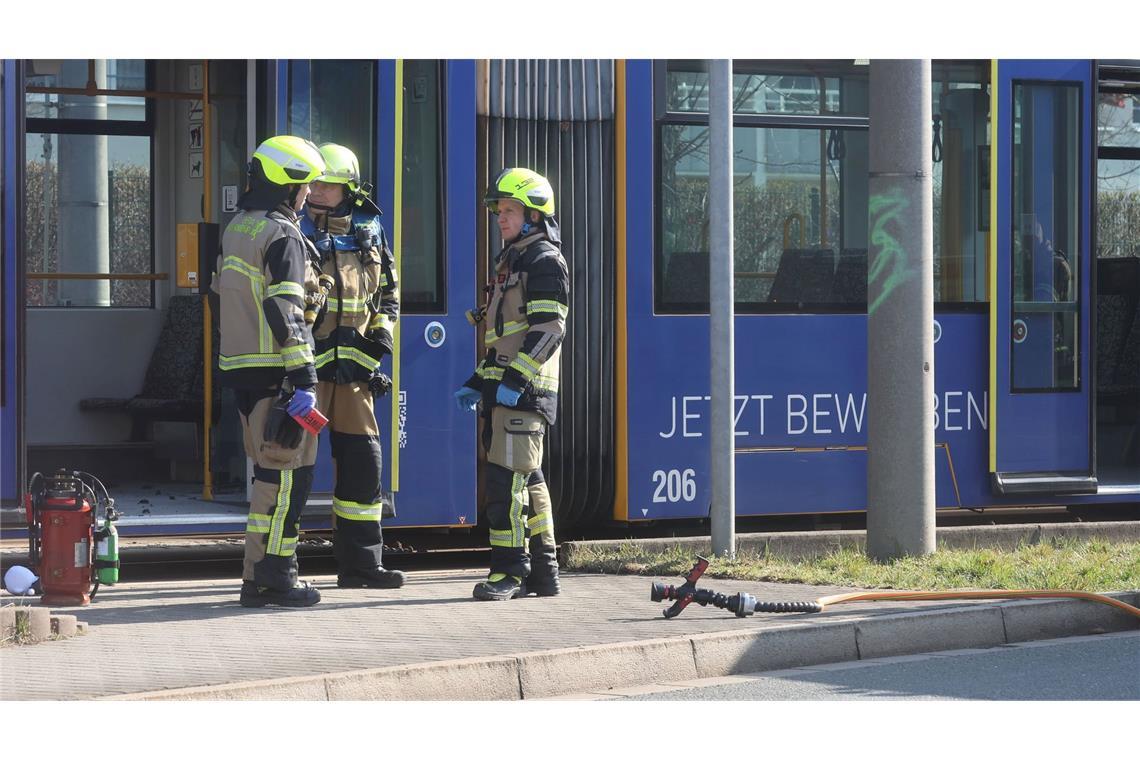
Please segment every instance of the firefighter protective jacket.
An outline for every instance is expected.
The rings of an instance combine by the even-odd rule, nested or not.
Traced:
[[[238,214],[226,227],[211,288],[220,298],[219,382],[226,386],[242,388],[264,388],[279,385],[286,375],[296,388],[314,386],[317,380],[314,364],[313,337],[303,315],[306,292],[317,288],[316,252],[300,232],[297,215],[286,203],[270,211],[248,210]]]
[[[559,249],[542,231],[516,241],[501,252],[497,258],[490,299],[483,315],[485,356],[465,385],[481,392],[485,411],[494,407],[499,382],[522,393],[516,408],[541,413],[549,424],[554,424],[557,412],[560,348],[564,336],[569,299],[569,277],[566,262]]]
[[[394,256],[387,244],[378,216],[357,211],[345,216],[328,216],[311,209],[301,220],[301,231],[313,241],[321,258],[321,271],[334,279],[325,308],[314,327],[316,350],[315,363],[319,379],[341,383],[366,382],[383,357],[393,351],[393,335],[399,314],[399,293]]]

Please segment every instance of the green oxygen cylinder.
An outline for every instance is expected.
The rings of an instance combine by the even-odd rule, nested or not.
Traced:
[[[112,506],[108,506],[102,527],[96,534],[96,541],[95,564],[98,582],[102,585],[113,585],[119,581],[119,562],[118,539],[117,531],[113,523],[118,517]]]

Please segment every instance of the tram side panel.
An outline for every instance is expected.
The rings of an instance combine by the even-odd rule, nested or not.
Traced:
[[[794,315],[765,314],[736,318],[737,514],[746,515],[866,510],[866,446],[867,318],[862,314]],[[628,383],[625,412],[628,423],[628,505],[617,504],[616,517],[632,520],[703,517],[708,514],[710,465],[707,438],[709,408],[708,317],[654,314],[654,212],[652,195],[642,191],[655,181],[652,61],[628,61],[627,66],[627,188],[627,285]],[[952,314],[938,317],[936,353],[936,443],[937,504],[942,507],[993,504],[986,481],[988,332],[985,314]]]
[[[755,315],[736,319],[736,494],[738,515],[753,515],[866,510],[867,376],[866,316],[860,315]],[[631,315],[631,323],[630,402],[630,520],[706,516],[710,505],[708,319],[703,317]],[[987,398],[985,363],[986,324],[984,315],[943,315],[937,321],[935,414],[937,498],[938,507],[978,506],[992,502],[986,482]],[[684,361],[677,359],[677,346],[684,346]]]

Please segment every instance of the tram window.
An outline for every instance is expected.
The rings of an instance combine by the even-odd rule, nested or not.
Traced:
[[[803,311],[863,311],[866,305],[867,193],[867,135],[866,131],[798,128],[785,129],[738,127],[734,128],[734,233],[735,293],[737,308],[741,313]],[[658,312],[705,312],[708,299],[708,129],[703,126],[668,124],[661,126],[659,249],[655,276]]]
[[[1098,146],[1103,147],[1140,149],[1140,93],[1103,92],[1099,94],[1097,114]]]
[[[1018,326],[1014,333],[1011,362],[1013,391],[1074,389],[1079,387],[1077,337],[1079,328],[1079,263],[1080,89],[1079,85],[1014,82],[1013,87],[1013,157],[1011,234],[1012,242],[1012,318]]]
[[[1098,105],[1098,146],[1103,149],[1097,164],[1097,256],[1102,258],[1140,255],[1140,238],[1136,235],[1140,226],[1140,93],[1101,93]]]
[[[401,309],[406,313],[427,313],[444,311],[443,163],[441,118],[442,84],[438,61],[404,61],[404,115],[403,196],[401,226]],[[289,131],[318,143],[335,142],[350,148],[357,156],[365,175],[375,183],[376,66],[372,61],[344,60],[299,60],[290,62],[291,86],[289,109]]]
[[[147,90],[152,68],[142,60],[90,60],[30,60],[26,71],[25,212],[26,300],[31,307],[152,307],[154,303],[154,268],[152,170],[153,102],[140,95],[91,95],[67,90],[86,87],[91,79],[100,90]]]
[[[146,276],[153,273],[152,234],[151,143],[150,137],[32,133],[26,134],[25,217],[26,295],[29,306],[94,307],[151,307],[154,301],[151,279],[74,279],[66,276],[87,273]]]
[[[30,119],[89,119],[113,121],[147,121],[146,97],[115,95],[96,98],[37,91],[37,89],[86,88],[92,76],[98,88],[108,90],[147,90],[147,62],[141,59],[53,60],[27,60],[25,81],[28,91],[25,97],[25,116]]]
[[[990,165],[988,68],[981,62],[937,62],[932,64],[932,114],[934,118],[932,154],[934,269],[934,294],[937,303],[980,303],[986,300]]]
[[[848,61],[734,61],[736,303],[741,312],[862,310],[866,301],[868,134],[848,118],[843,126],[819,128],[819,116],[867,117],[869,110],[869,67]],[[933,168],[935,301],[941,304],[975,304],[986,301],[989,187],[988,68],[983,61],[940,61],[932,63],[932,113],[939,118]],[[658,70],[659,127],[658,138],[659,193],[655,304],[660,313],[689,313],[707,310],[707,207],[708,150],[706,121],[708,77],[702,61],[670,61]],[[835,264],[829,288],[822,282],[828,258]],[[830,257],[808,256],[807,250],[831,251]]]
[[[404,65],[404,136],[403,141],[401,267],[401,309],[407,313],[442,313],[445,309],[445,234],[444,152],[442,122],[443,87],[440,62],[432,60],[405,60]]]
[[[1102,159],[1098,160],[1097,232],[1097,256],[1101,258],[1129,256],[1140,256],[1140,237],[1136,234],[1140,226],[1140,159]]]
[[[868,115],[866,95],[867,65],[856,65],[850,61],[825,61],[735,61],[733,81],[734,111],[739,114],[823,114]],[[668,61],[665,79],[665,110],[673,112],[708,112],[708,75],[703,61]],[[851,90],[860,91],[856,97],[847,97]]]
[[[332,142],[345,146],[354,152],[366,177],[375,184],[375,81],[375,62],[364,60],[296,60],[290,62],[289,133],[307,138],[317,144]]]

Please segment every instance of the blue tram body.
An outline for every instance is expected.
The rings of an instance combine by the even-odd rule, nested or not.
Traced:
[[[559,425],[551,430],[547,466],[558,521],[582,524],[706,517],[710,506],[708,324],[701,281],[700,190],[701,71],[693,62],[617,61],[565,69],[597,99],[552,110],[537,101],[560,98],[555,68],[512,69],[522,93],[516,102],[486,71],[502,72],[508,62],[442,61],[430,76],[399,61],[355,62],[367,69],[372,124],[362,126],[385,231],[400,261],[402,285],[422,269],[422,300],[405,300],[395,360],[386,367],[398,385],[377,407],[384,452],[384,482],[397,507],[389,527],[468,527],[477,523],[477,421],[451,401],[478,356],[477,334],[462,315],[481,297],[479,283],[498,244],[477,192],[502,163],[527,163],[554,176],[574,288]],[[1098,93],[1109,70],[1124,93],[1140,93],[1139,67],[1083,61],[996,61],[946,68],[940,96],[945,142],[941,187],[962,197],[943,201],[941,289],[934,317],[937,505],[941,508],[1138,502],[1136,377],[1127,378],[1128,330],[1110,346],[1098,319],[1102,256],[1097,245],[1098,159],[1140,163],[1140,142],[1105,147],[1098,135]],[[866,284],[867,71],[836,62],[744,62],[736,77],[742,92],[760,71],[767,89],[741,95],[735,124],[743,139],[736,171],[746,204],[786,198],[790,211],[741,245],[752,266],[741,286],[736,323],[736,510],[740,516],[857,511],[867,509],[867,297],[838,298],[840,274],[850,262]],[[44,401],[36,399],[37,374],[52,366],[26,338],[33,323],[54,304],[26,302],[34,279],[25,229],[25,144],[34,130],[51,131],[47,119],[27,117],[25,85],[35,62],[6,61],[3,70],[3,381],[0,459],[5,538],[23,536],[19,486],[45,451],[88,450],[93,442],[45,436]],[[259,116],[246,126],[251,137],[277,131],[333,142],[337,116],[320,98],[320,72],[314,61],[249,62]],[[232,533],[244,530],[243,498],[236,492],[213,500],[188,496],[168,519],[128,511],[120,526],[125,535]],[[322,440],[306,529],[327,529],[334,476],[327,440]],[[830,292],[785,298],[776,291],[814,267],[828,278]],[[171,297],[197,295],[155,275],[149,315]],[[1098,405],[1098,367],[1124,368],[1113,380],[1110,413]],[[174,254],[156,233],[152,272],[173,271]],[[155,124],[149,134],[156,155],[175,139]],[[123,396],[138,388],[144,357],[123,378]],[[429,124],[408,110],[436,98]],[[1140,284],[1121,295],[1130,309],[1140,300]],[[762,204],[736,210],[761,220]],[[1123,261],[1140,255],[1134,248],[1112,253]],[[206,221],[224,225],[227,217],[217,208]],[[802,77],[795,64],[824,63]],[[182,206],[161,218],[186,217]]]

